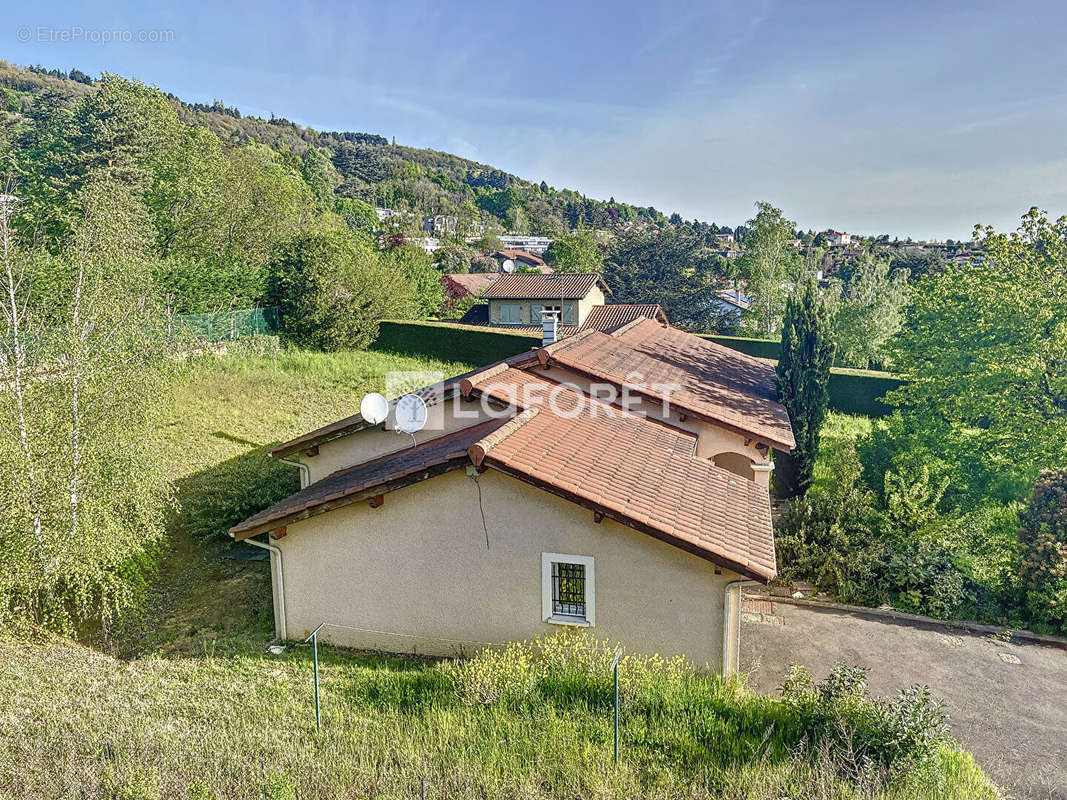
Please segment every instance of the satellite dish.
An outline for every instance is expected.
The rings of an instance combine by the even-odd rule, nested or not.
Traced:
[[[427,406],[422,398],[414,394],[406,394],[397,401],[395,409],[396,429],[405,433],[412,435],[423,429],[427,421]]]
[[[501,268],[504,272],[508,273],[512,273],[515,269],[515,265],[514,261],[510,259],[507,259],[502,262]]]
[[[385,397],[378,393],[369,393],[363,397],[360,406],[360,413],[364,420],[374,425],[384,422],[388,415],[388,403]]]

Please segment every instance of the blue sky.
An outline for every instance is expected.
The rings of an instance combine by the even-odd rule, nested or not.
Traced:
[[[526,178],[733,226],[750,217],[755,200],[770,200],[804,228],[828,228],[926,238],[967,238],[975,221],[1010,229],[1031,204],[1067,214],[1067,4],[1059,2],[624,2],[479,2],[215,3],[122,2],[69,4],[4,2],[0,56],[16,63],[129,74],[192,101],[222,100],[246,113],[281,116],[322,129],[368,131],[490,163]],[[108,31],[128,31],[132,41],[101,41]],[[162,29],[171,41],[136,41]]]

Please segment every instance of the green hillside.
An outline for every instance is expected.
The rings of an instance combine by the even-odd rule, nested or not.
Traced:
[[[440,151],[408,147],[373,133],[321,131],[299,125],[279,116],[268,119],[242,115],[240,111],[217,100],[212,105],[188,103],[173,95],[167,95],[183,123],[208,129],[225,142],[238,145],[253,141],[301,157],[310,146],[326,150],[339,175],[338,196],[362,201],[372,205],[429,214],[454,214],[461,222],[480,221],[491,231],[496,227],[518,233],[554,235],[582,226],[609,229],[639,218],[659,226],[670,224],[666,216],[654,208],[589,198],[575,190],[561,189],[523,179],[499,169]],[[0,61],[0,88],[3,92],[4,123],[8,128],[23,116],[33,118],[40,105],[55,102],[72,104],[89,90],[95,80],[77,70],[66,72],[35,67],[23,68]],[[719,231],[716,226],[703,226],[710,237]]]

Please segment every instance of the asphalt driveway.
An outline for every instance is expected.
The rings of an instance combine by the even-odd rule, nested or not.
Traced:
[[[889,695],[910,684],[924,684],[945,701],[953,735],[972,752],[988,774],[1014,797],[1067,800],[1067,650],[970,633],[941,625],[925,625],[834,610],[826,610],[771,600],[746,601],[742,627],[742,667],[758,691],[776,694],[791,661],[801,662],[820,680],[838,662],[868,667],[872,694]]]

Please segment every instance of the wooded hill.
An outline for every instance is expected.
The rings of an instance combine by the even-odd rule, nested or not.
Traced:
[[[639,218],[659,226],[683,222],[677,214],[669,219],[655,208],[587,198],[579,192],[527,181],[497,168],[443,152],[399,145],[380,135],[360,132],[320,132],[278,116],[267,119],[242,115],[240,111],[217,100],[212,104],[188,103],[170,94],[166,95],[185,124],[205,127],[225,142],[238,145],[253,141],[301,157],[310,146],[327,150],[342,182],[335,189],[340,197],[358,199],[371,205],[431,214],[455,214],[463,222],[476,219],[512,232],[557,235],[580,226],[609,229]],[[4,126],[14,124],[13,116],[32,115],[41,101],[75,103],[96,81],[77,69],[66,72],[35,67],[22,68],[0,60],[0,86]],[[720,229],[700,223],[711,235]]]

